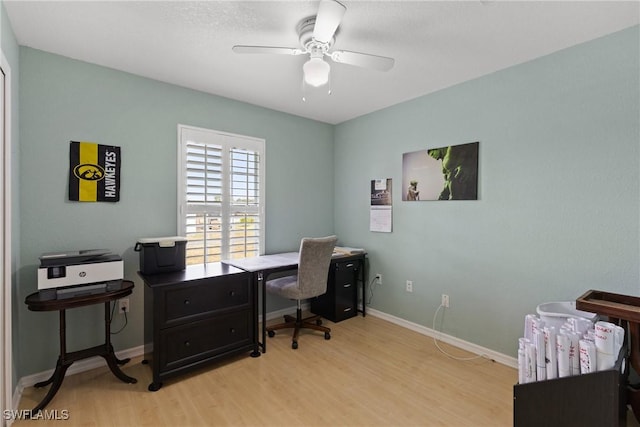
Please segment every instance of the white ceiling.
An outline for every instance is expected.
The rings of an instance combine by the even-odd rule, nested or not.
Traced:
[[[396,61],[392,71],[383,72],[332,63],[332,95],[327,95],[326,90],[307,90],[307,102],[302,101],[302,66],[307,56],[241,55],[231,52],[235,44],[298,47],[296,26],[302,19],[316,14],[319,1],[26,1],[4,0],[6,10],[19,44],[174,84],[329,123],[335,124],[586,41],[635,25],[640,22],[640,3],[636,1],[623,2],[551,1],[371,1],[341,0],[347,10],[338,31],[334,48],[394,57]]]

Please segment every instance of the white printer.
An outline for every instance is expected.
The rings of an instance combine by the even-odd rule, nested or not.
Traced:
[[[38,291],[44,290],[55,291],[57,298],[71,297],[82,294],[103,292],[124,278],[124,268],[122,258],[104,249],[85,250],[66,252],[46,253],[39,257],[40,261],[40,266],[38,270]]]

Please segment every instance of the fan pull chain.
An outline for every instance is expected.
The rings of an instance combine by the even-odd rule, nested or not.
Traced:
[[[306,84],[304,79],[304,75],[303,75],[301,84],[302,86],[302,98],[303,102],[306,102]]]

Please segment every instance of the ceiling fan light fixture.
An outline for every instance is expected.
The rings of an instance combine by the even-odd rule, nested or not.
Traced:
[[[311,57],[303,66],[304,81],[309,85],[315,87],[321,87],[329,82],[330,65],[321,58],[315,57]]]
[[[296,28],[301,48],[294,48],[271,46],[261,46],[239,45],[233,46],[233,51],[237,53],[295,55],[309,55],[310,59],[303,64],[302,88],[304,101],[305,97],[304,92],[308,85],[317,88],[327,85],[329,95],[332,91],[331,86],[330,63],[323,58],[329,57],[333,62],[383,71],[389,71],[394,65],[394,58],[344,50],[332,51],[336,34],[346,10],[345,6],[337,0],[320,0],[317,14],[306,18],[299,22]]]

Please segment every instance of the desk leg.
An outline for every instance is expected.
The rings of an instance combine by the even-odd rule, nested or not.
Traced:
[[[118,365],[127,363],[130,359],[129,358],[121,360],[116,357],[113,347],[110,341],[110,334],[111,336],[110,327],[111,323],[110,314],[110,302],[105,302],[105,352],[102,356],[106,361],[113,374],[122,381],[128,383],[137,383],[137,379],[128,376],[121,371]]]
[[[259,272],[257,278],[259,286],[260,285],[262,296],[262,334],[261,332],[262,338],[262,352],[266,354],[266,281],[264,277],[262,272]]]
[[[363,317],[367,316],[366,315],[366,288],[367,280],[366,265],[364,256],[360,259],[358,259],[358,264],[359,264],[357,272],[358,274],[357,281],[362,281],[361,282],[362,286],[362,309],[360,310],[357,309],[357,300],[356,303],[356,309],[362,313]]]

